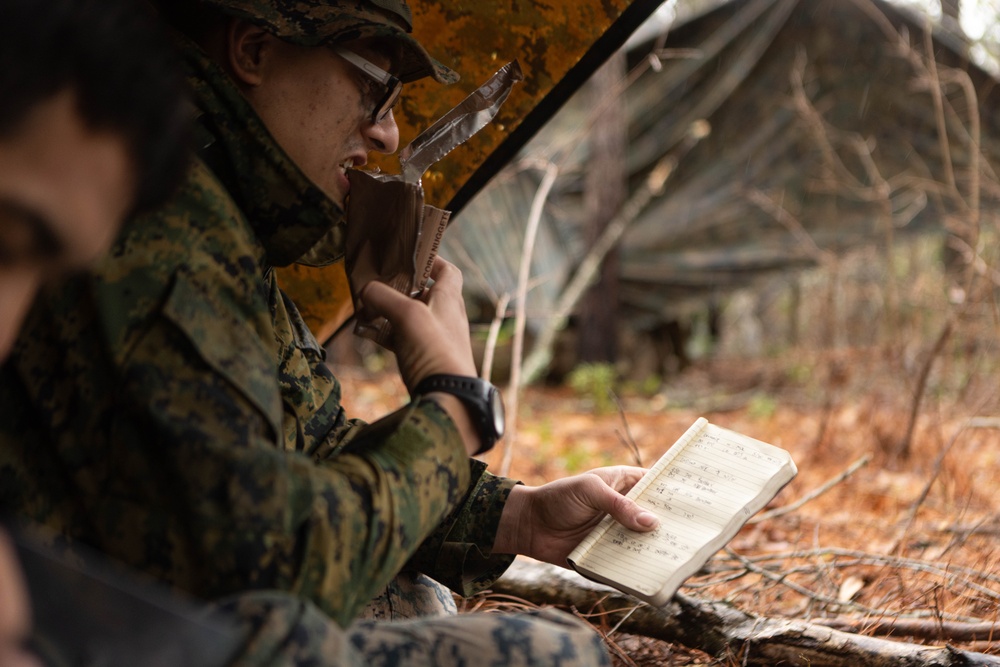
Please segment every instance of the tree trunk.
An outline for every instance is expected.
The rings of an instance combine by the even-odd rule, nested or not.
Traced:
[[[586,174],[584,200],[587,213],[585,247],[590,248],[602,234],[609,221],[613,219],[626,199],[627,189],[625,154],[627,139],[626,117],[620,89],[626,74],[625,54],[620,52],[612,56],[604,66],[596,72],[588,85],[593,107],[597,112],[592,130],[588,133],[591,150]],[[617,320],[619,260],[617,250],[612,250],[604,259],[598,281],[590,289],[580,305],[578,351],[580,361],[613,363],[617,356],[616,324]]]
[[[582,612],[601,611],[605,623],[622,631],[680,644],[705,652],[720,660],[732,660],[745,665],[809,665],[813,667],[917,667],[1000,666],[1000,657],[945,647],[927,646],[843,632],[817,623],[784,619],[772,619],[746,613],[724,602],[702,600],[680,594],[664,609],[651,607],[613,589],[590,582],[572,572],[553,566],[519,559],[492,588],[496,592],[519,597],[533,603],[572,607]]]

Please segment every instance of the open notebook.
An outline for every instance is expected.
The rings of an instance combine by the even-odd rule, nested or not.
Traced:
[[[666,605],[684,580],[699,570],[712,555],[732,539],[750,517],[765,506],[798,471],[788,451],[710,423],[701,417],[670,448],[629,493],[628,497],[660,518],[660,525],[650,533],[631,531],[607,516],[568,557],[570,564],[584,576],[615,587],[656,606]]]

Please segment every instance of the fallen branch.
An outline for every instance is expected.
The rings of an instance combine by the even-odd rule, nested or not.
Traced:
[[[869,667],[940,667],[984,665],[1000,666],[1000,657],[960,650],[950,646],[936,647],[894,641],[840,631],[820,624],[794,620],[766,618],[744,612],[730,605],[677,594],[669,605],[661,609],[643,604],[637,608],[634,598],[591,582],[560,568],[519,559],[494,586],[494,590],[542,605],[553,605],[575,608],[584,614],[598,612],[610,626],[620,622],[620,630],[698,649],[719,659],[746,665],[804,664],[814,667],[846,667],[864,664]]]
[[[843,631],[852,632],[863,632],[868,635],[898,636],[952,642],[995,642],[1000,639],[1000,624],[987,622],[973,623],[964,623],[951,621],[899,619],[873,619],[869,618],[855,619],[816,619],[815,623]]]

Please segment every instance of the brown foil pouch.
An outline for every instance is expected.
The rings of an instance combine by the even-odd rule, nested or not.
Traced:
[[[419,297],[428,284],[429,276],[451,213],[425,204],[421,178],[428,168],[488,124],[494,117],[515,83],[523,79],[519,64],[515,61],[504,66],[477,90],[422,133],[400,152],[401,174],[393,175],[352,170],[348,172],[351,188],[347,203],[347,224],[345,244],[345,265],[356,313],[355,333],[373,340],[385,347],[390,347],[391,329],[389,322],[366,311],[358,295],[363,287],[373,280],[378,280],[411,297]]]

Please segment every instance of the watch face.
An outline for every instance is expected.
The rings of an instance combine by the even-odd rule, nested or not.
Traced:
[[[494,428],[498,439],[504,435],[505,429],[505,407],[500,392],[494,387],[490,394],[490,400],[494,423]]]

